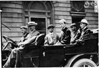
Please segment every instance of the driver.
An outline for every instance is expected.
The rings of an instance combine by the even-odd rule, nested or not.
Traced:
[[[28,34],[28,27],[26,26],[22,26],[20,27],[22,34],[22,38],[21,36],[20,42],[26,41],[25,40]]]
[[[23,55],[28,52],[32,50],[27,48],[32,48],[28,46],[30,45],[26,45],[32,42],[34,42],[36,37],[39,33],[35,28],[37,24],[38,23],[32,22],[28,22],[28,24],[29,34],[27,36],[25,41],[23,42],[18,43],[18,45],[19,47],[12,50],[10,55],[9,56],[7,61],[4,65],[3,67],[21,67],[21,63]],[[27,47],[26,48],[26,46],[27,46]]]

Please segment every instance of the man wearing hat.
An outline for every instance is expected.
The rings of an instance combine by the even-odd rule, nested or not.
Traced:
[[[86,40],[87,39],[88,39],[93,32],[88,29],[88,25],[89,25],[88,21],[86,19],[82,19],[80,23],[80,29],[81,27],[80,31],[80,33],[81,31],[80,36],[78,40],[76,40],[77,42]]]
[[[39,33],[35,28],[35,26],[38,24],[34,22],[28,22],[28,24],[29,34],[27,36],[25,41],[23,42],[18,43],[18,45],[19,47],[12,50],[10,55],[9,56],[7,61],[3,67],[21,67],[22,57],[23,59],[24,54],[25,54],[30,51],[32,50],[29,48],[32,48],[27,45],[28,44],[29,44],[33,42],[34,42],[36,37]]]
[[[26,26],[22,26],[20,27],[22,34],[22,38],[20,40],[20,42],[26,41],[25,40],[28,34],[28,27]]]
[[[72,23],[70,27],[71,29],[71,37],[70,44],[74,44],[79,37],[80,36],[80,32],[77,30],[76,23]]]
[[[39,33],[36,29],[37,23],[33,22],[28,22],[28,25],[29,33],[27,37],[27,39],[28,39],[35,36],[39,35]]]
[[[61,44],[69,44],[70,42],[71,34],[70,30],[66,27],[66,23],[67,23],[65,19],[62,19],[58,22],[62,24],[61,28],[62,26],[61,30],[60,37],[60,40]]]
[[[49,25],[47,29],[48,29],[49,33],[45,36],[45,44],[44,42],[45,46],[48,45],[46,46],[51,45],[52,45],[56,44],[59,40],[59,36],[58,35],[54,33],[54,30],[55,26],[51,24],[52,25]]]

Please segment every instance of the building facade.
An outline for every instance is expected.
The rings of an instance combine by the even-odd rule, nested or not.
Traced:
[[[59,23],[60,18],[61,19],[65,19],[67,22],[67,27],[69,27],[71,23],[75,23],[79,24],[79,21],[81,21],[81,19],[86,18],[89,22],[89,27],[90,29],[94,29],[98,28],[98,13],[93,11],[95,10],[93,9],[96,9],[92,6],[87,6],[87,2],[83,1],[4,1],[0,2],[0,7],[2,11],[1,14],[1,23],[2,23],[8,26],[11,30],[8,29],[4,26],[2,26],[2,35],[6,35],[13,39],[14,40],[18,41],[21,37],[21,35],[22,35],[20,30],[20,26],[25,25],[26,25],[28,21],[34,21],[38,23],[38,26],[35,28],[41,32],[43,32],[47,33],[47,28],[49,24],[54,24],[56,28],[55,27],[55,32],[58,33],[60,33],[61,29],[61,23]]]

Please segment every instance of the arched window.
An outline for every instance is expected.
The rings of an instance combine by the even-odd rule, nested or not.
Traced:
[[[41,1],[43,2],[39,1],[28,1],[23,3],[24,9],[25,15],[24,13],[25,17],[25,22],[27,23],[29,21],[34,21],[38,23],[38,26],[35,28],[41,32],[46,32],[46,29],[49,24],[53,22],[53,17],[52,6],[51,2],[47,1]]]
[[[35,10],[46,10],[45,5],[43,3],[39,2],[33,2],[32,5],[31,3],[29,8]]]

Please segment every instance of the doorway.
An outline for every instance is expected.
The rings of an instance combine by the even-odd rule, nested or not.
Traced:
[[[31,18],[31,21],[35,21],[38,25],[36,26],[36,30],[37,30],[41,33],[46,33],[46,22],[45,18]]]

